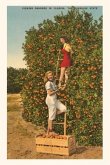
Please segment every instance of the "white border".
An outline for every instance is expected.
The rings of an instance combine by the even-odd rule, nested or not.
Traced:
[[[89,165],[106,165],[110,164],[110,130],[110,110],[109,106],[110,94],[110,78],[108,80],[108,77],[110,77],[110,56],[109,50],[110,44],[110,31],[109,33],[110,27],[110,22],[109,24],[110,16],[110,11],[109,6],[110,6],[107,0],[79,0],[81,1],[75,0],[55,0],[57,1],[51,0],[4,0],[0,0],[0,25],[0,46],[1,44],[0,53],[0,109],[0,160],[0,164],[9,165],[24,163],[28,165],[29,164],[33,165],[37,163],[43,163],[41,164],[49,163],[47,164],[56,163],[66,163],[77,165],[81,164],[88,165],[89,162]],[[84,159],[80,159],[76,160],[76,159],[69,160],[63,159],[65,160],[55,160],[57,159],[51,160],[28,159],[22,160],[23,159],[19,160],[18,159],[14,160],[7,160],[7,108],[7,89],[6,85],[7,81],[7,75],[6,71],[7,67],[7,6],[103,6],[103,10],[104,26],[103,24],[104,32],[104,40],[103,47],[104,45],[103,52],[103,77],[104,83],[103,88],[104,86],[103,93],[103,97],[104,95],[103,102],[103,108],[104,118],[103,123],[104,129],[103,134],[104,140],[103,159],[98,160]]]

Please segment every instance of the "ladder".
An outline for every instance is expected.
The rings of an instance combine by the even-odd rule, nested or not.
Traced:
[[[64,127],[64,135],[66,135],[66,112],[64,112],[64,122],[55,122],[54,120],[53,125],[63,125]]]

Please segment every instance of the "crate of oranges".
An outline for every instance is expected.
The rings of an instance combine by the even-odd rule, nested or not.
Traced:
[[[75,143],[75,137],[71,135],[51,135],[41,134],[43,135],[36,136],[36,151],[42,153],[49,153],[53,154],[66,155],[68,156],[72,154],[76,150]]]

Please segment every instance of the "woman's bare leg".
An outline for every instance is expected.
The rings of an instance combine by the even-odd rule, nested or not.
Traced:
[[[50,134],[48,133],[52,131],[52,120],[49,120],[48,118],[48,129],[47,133]]]
[[[70,68],[67,68],[65,71],[65,85],[67,83],[69,74],[70,72]]]
[[[66,68],[65,71],[65,83],[62,88],[63,91],[66,87],[66,86],[68,79],[70,68]]]
[[[61,82],[62,82],[65,74],[65,70],[66,68],[65,67],[61,67],[60,75],[59,82],[59,86],[58,84],[59,88],[61,86]]]
[[[59,135],[53,131],[53,120],[49,120],[48,118],[48,126],[47,135]]]

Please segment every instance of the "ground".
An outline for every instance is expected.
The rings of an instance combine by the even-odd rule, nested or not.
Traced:
[[[73,155],[69,156],[65,156],[49,154],[37,153],[36,151],[35,136],[41,133],[44,133],[44,129],[41,127],[36,126],[29,122],[25,122],[22,117],[22,112],[23,108],[22,103],[20,98],[20,94],[8,94],[8,115],[7,113],[8,121],[8,127],[7,152],[7,158],[10,159],[102,159],[102,147],[93,147],[95,146],[89,147],[81,146],[77,146],[76,152]]]

